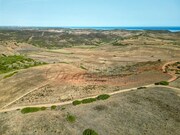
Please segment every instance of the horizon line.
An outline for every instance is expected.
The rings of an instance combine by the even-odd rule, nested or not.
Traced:
[[[25,26],[11,25],[0,25],[0,27],[63,27],[61,28],[66,27],[91,27],[89,28],[96,27],[108,27],[106,28],[111,27],[180,27],[180,26],[171,26],[173,25],[167,26],[29,26],[31,25],[27,26],[29,25]]]

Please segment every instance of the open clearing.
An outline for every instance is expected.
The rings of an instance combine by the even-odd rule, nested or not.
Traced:
[[[2,51],[0,53],[2,59],[1,64],[3,68],[6,66],[12,70],[4,70],[0,75],[0,134],[7,135],[16,134],[43,135],[81,135],[85,129],[89,128],[94,130],[100,135],[135,135],[143,134],[154,135],[158,134],[167,135],[177,135],[180,131],[180,110],[179,106],[180,100],[179,82],[180,68],[180,47],[179,33],[173,33],[165,31],[105,31],[83,30],[59,30],[55,31],[47,30],[0,30],[0,48]],[[72,102],[76,100],[85,100],[84,102],[95,99],[85,99],[97,97],[102,94],[109,94],[111,98],[101,101],[95,101],[92,103],[73,106]],[[19,57],[23,56],[26,60],[31,60],[31,62],[21,60],[3,65],[4,61],[10,55],[13,57]],[[168,84],[170,82],[169,86],[157,86],[153,84],[162,81]],[[27,108],[27,110],[35,113],[23,113],[23,108],[26,112],[26,107],[38,107],[36,108]]]
[[[98,132],[101,135],[106,135],[132,134],[130,135],[146,134],[157,135],[155,134],[172,135],[177,135],[180,131],[179,127],[180,125],[180,107],[179,109],[180,100],[179,96],[180,92],[172,89],[166,88],[156,87],[154,88],[150,88],[127,92],[125,93],[117,94],[104,101],[100,101],[84,105],[73,106],[73,105],[58,106],[55,110],[48,109],[44,111],[37,112],[35,113],[23,114],[19,111],[13,111],[5,113],[1,113],[0,118],[1,127],[0,129],[0,133],[5,134],[32,134],[37,135],[42,134],[53,135],[57,134],[58,135],[80,135],[87,128],[91,128]],[[68,113],[76,117],[76,122],[70,123],[65,119]],[[63,111],[62,108],[66,108]]]

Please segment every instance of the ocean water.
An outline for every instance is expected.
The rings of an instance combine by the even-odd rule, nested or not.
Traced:
[[[63,28],[78,29],[87,29],[102,30],[165,30],[173,32],[177,32],[180,31],[180,27],[63,27]]]
[[[81,27],[77,26],[71,27],[67,26],[65,27],[61,26],[63,27],[43,27],[39,26],[33,27],[35,26],[25,27],[16,26],[12,27],[14,26],[7,27],[9,26],[2,27],[4,26],[0,26],[0,29],[36,29],[34,30],[42,29],[40,30],[45,29],[63,29],[61,28],[70,29],[85,29],[100,30],[152,30],[157,31],[155,30],[161,31],[159,30],[175,32],[180,32],[180,26],[176,27],[171,27],[173,26],[169,27],[168,26],[166,27],[161,27],[163,26],[157,27],[89,27],[91,26],[87,27],[83,27],[85,26]]]

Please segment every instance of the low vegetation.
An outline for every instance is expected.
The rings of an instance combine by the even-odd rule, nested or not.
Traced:
[[[52,107],[51,105],[51,110],[55,110],[57,106],[53,105]]]
[[[8,78],[16,74],[17,73],[18,73],[16,70],[15,72],[8,74],[3,77],[4,79],[7,78]]]
[[[9,72],[21,69],[23,69],[31,67],[46,64],[42,62],[38,62],[30,58],[26,58],[25,56],[19,55],[13,55],[11,56],[0,56],[0,74]]]
[[[22,30],[24,31],[18,30],[0,30],[0,41],[10,41],[13,39],[19,43],[28,43],[38,47],[46,48],[50,49],[59,48],[69,47],[82,45],[83,44],[85,46],[92,46],[92,45],[96,46],[100,44],[104,44],[114,42],[123,38],[118,35],[112,34],[108,34],[101,32],[94,32],[87,34],[77,34],[75,30],[69,30],[71,31],[70,33],[67,29],[65,30],[64,28],[63,32],[59,33],[60,32],[54,33],[56,32],[45,32],[47,33],[42,36],[42,31],[38,31],[34,30],[32,31],[28,31]],[[32,35],[36,35],[35,36],[29,40]]]
[[[105,100],[109,98],[110,96],[111,95],[103,94],[101,95],[100,95],[95,99],[100,100]]]
[[[46,107],[25,107],[27,108],[23,108],[21,111],[22,114],[23,112],[23,114],[36,112],[46,110]]]
[[[82,103],[81,101],[77,100],[75,100],[75,102],[74,100],[72,104],[74,105],[78,105]]]
[[[169,85],[169,82],[165,81],[163,81],[155,83],[155,85]]]
[[[75,122],[76,118],[75,116],[71,115],[70,116],[69,112],[66,118],[67,121],[71,123]]]
[[[73,104],[74,105],[85,104],[94,102],[98,100],[105,100],[109,98],[111,96],[107,94],[103,94],[101,95],[100,95],[95,98],[89,98],[81,100],[77,100],[73,101],[72,105]]]
[[[91,129],[86,129],[85,131],[84,129],[83,135],[98,135],[98,133]]]
[[[83,104],[90,103],[96,101],[96,98],[86,98],[88,99],[83,99],[82,102]]]

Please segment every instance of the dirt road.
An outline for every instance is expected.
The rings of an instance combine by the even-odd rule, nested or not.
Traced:
[[[54,105],[57,106],[61,106],[65,105],[72,104],[72,102],[75,100],[71,100],[71,101],[62,102],[58,103],[44,104],[40,104],[29,106],[23,106],[15,107],[7,109],[0,110],[0,113],[13,111],[22,109],[28,107],[50,107]],[[129,88],[131,89],[126,89],[110,93],[107,94],[112,95],[113,95],[121,93],[123,93],[131,91],[137,90],[137,88]],[[142,86],[147,88],[150,87],[161,87],[168,88],[180,91],[180,89],[178,88],[173,87],[169,86],[163,86],[159,85],[159,86],[153,84],[144,86]],[[94,98],[98,96],[98,95],[94,96],[84,98],[76,99],[77,100],[81,100],[89,98]]]
[[[75,100],[71,101],[57,103],[47,104],[41,104],[29,106],[23,106],[15,107],[7,109],[3,109],[5,108],[12,104],[23,97],[34,91],[39,88],[44,86],[47,85],[48,81],[44,83],[40,86],[39,87],[32,90],[27,93],[23,94],[22,96],[11,102],[7,104],[1,108],[0,112],[4,112],[13,111],[19,109],[21,109],[27,107],[40,107],[44,106],[45,107],[49,107],[53,105],[58,105],[58,106],[70,104]],[[126,89],[117,91],[110,93],[108,93],[109,95],[113,95],[126,92],[133,91],[133,90],[137,90],[137,87],[133,87],[135,88]],[[168,64],[172,64],[178,61],[171,61],[173,62],[168,62],[163,65],[162,70],[165,71],[165,69]],[[171,82],[176,80],[178,78],[175,75],[169,74],[173,77],[169,80],[167,80]],[[165,87],[177,90],[180,90],[179,88],[176,88],[168,86],[157,86],[155,87]],[[99,95],[97,95],[93,96],[79,99],[76,100],[83,100],[83,99],[96,97]],[[145,87],[154,87],[156,86],[154,84],[149,84],[151,85],[142,86]],[[55,76],[54,78],[50,78],[50,80],[54,79],[57,77]]]
[[[165,63],[162,67],[163,72],[166,72],[166,66],[173,64],[179,61],[172,61],[170,62]],[[166,73],[172,76],[173,77],[169,79],[168,82],[172,82],[176,80],[177,78],[178,77],[174,74]]]

